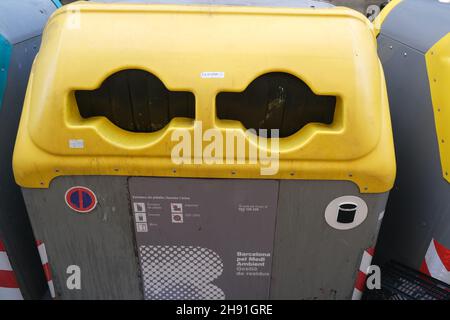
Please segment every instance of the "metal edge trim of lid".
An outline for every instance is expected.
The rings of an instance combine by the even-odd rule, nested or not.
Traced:
[[[379,34],[381,30],[382,25],[387,17],[390,13],[399,3],[403,1],[404,0],[392,0],[382,9],[380,13],[375,19],[373,22],[375,36],[377,37]]]
[[[61,0],[51,0],[56,7],[58,8],[62,7],[62,5],[60,1]]]

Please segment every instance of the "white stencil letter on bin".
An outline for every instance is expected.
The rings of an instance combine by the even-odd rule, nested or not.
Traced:
[[[325,219],[328,224],[332,227],[339,230],[347,230],[352,229],[360,225],[366,218],[368,213],[368,209],[367,205],[364,200],[356,196],[342,196],[331,201],[328,205],[325,211]]]

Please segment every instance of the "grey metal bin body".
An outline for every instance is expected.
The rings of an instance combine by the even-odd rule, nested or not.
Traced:
[[[147,255],[147,259],[164,260],[160,263],[140,265],[138,250],[161,246],[171,250],[182,247],[196,256],[196,251],[206,248],[218,253],[223,262],[223,274],[212,282],[223,290],[227,299],[351,299],[363,252],[374,246],[388,194],[360,194],[357,186],[350,182],[338,181],[303,181],[196,179],[133,177],[86,176],[82,177],[61,177],[54,180],[49,189],[23,189],[24,194],[36,237],[43,239],[46,245],[57,296],[62,299],[140,299],[144,297],[155,299],[184,298],[219,298],[223,295],[204,295],[187,291],[184,296],[178,287],[172,295],[164,290],[160,293],[151,291],[167,278],[175,283],[180,280],[168,270],[163,268],[164,264],[173,264],[180,276],[192,277],[208,265],[208,257],[194,261],[191,271],[184,263],[181,252],[171,255],[156,251]],[[344,196],[357,196],[367,203],[368,213],[364,222],[354,229],[344,231],[331,228],[324,219],[325,208],[332,200]],[[72,186],[84,186],[95,192],[98,202],[97,208],[89,214],[77,214],[67,206],[63,196]],[[257,268],[268,275],[236,277],[237,251],[268,253],[264,266]],[[179,203],[199,217],[185,218],[184,223],[172,223],[170,202]],[[65,272],[70,265],[79,266],[81,271],[81,290],[69,290],[66,284],[69,275]],[[136,232],[135,227],[140,223],[134,203],[144,203],[149,226],[148,232]],[[261,217],[239,212],[239,205],[246,204],[267,207]],[[177,200],[151,200],[163,197]],[[152,272],[161,273],[153,279]],[[154,208],[158,203],[162,208]],[[145,258],[141,251],[140,259]]]

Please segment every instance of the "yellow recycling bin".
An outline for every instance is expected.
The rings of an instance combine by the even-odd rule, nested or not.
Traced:
[[[36,236],[45,242],[58,298],[234,299],[301,298],[352,298],[363,252],[375,244],[381,215],[395,176],[395,160],[384,78],[376,52],[376,40],[369,22],[355,11],[318,2],[316,6],[294,7],[110,4],[77,2],[54,13],[45,31],[42,46],[32,70],[14,154],[15,181],[21,186]],[[67,288],[67,268],[72,266],[81,278],[81,288]]]

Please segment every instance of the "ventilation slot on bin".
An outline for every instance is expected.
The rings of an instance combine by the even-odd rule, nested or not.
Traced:
[[[76,91],[75,95],[80,114],[84,118],[103,116],[109,119],[112,123],[125,130],[135,132],[154,132],[160,130],[170,122],[174,117],[195,118],[195,100],[194,95],[190,92],[176,92],[168,90],[160,80],[155,76],[145,71],[139,70],[125,70],[114,74],[105,80],[102,85],[98,89],[91,91]]]
[[[222,92],[217,95],[216,104],[217,115],[219,119],[228,120],[239,120],[247,129],[279,129],[279,137],[286,137],[291,135],[298,131],[308,123],[317,123],[330,124],[333,122],[336,100],[336,96],[321,96],[314,94],[310,88],[302,81],[298,78],[292,75],[285,73],[268,73],[257,78],[242,92]]]

